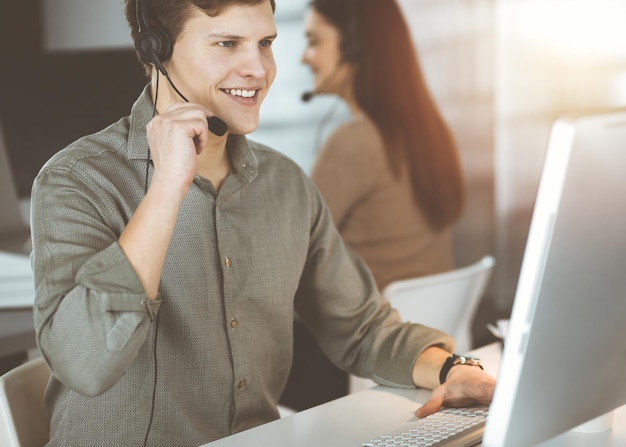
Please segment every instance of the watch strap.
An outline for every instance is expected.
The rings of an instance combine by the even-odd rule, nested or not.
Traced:
[[[439,378],[440,384],[445,383],[448,374],[451,368],[455,366],[460,365],[476,366],[484,369],[478,358],[460,355],[452,353],[446,360],[442,366],[440,371]]]

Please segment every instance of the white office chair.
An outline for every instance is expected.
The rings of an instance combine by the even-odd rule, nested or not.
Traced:
[[[0,377],[0,447],[42,447],[49,441],[49,419],[44,402],[44,393],[51,373],[42,357],[39,357],[29,361],[11,370]]]
[[[447,272],[415,278],[395,281],[389,284],[382,292],[394,308],[398,310],[403,320],[426,325],[443,331],[454,337],[456,342],[456,353],[463,353],[472,349],[472,322],[477,308],[483,295],[495,263],[495,259],[491,256],[485,256],[480,260],[467,266]],[[350,376],[350,392],[358,391],[376,385],[372,380]]]

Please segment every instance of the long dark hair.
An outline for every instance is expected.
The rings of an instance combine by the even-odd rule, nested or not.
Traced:
[[[429,91],[422,73],[410,32],[403,15],[395,0],[312,0],[309,5],[340,31],[342,52],[348,47],[354,57],[345,59],[355,64],[354,94],[357,104],[374,123],[383,139],[389,164],[396,177],[405,175],[404,166],[411,178],[414,199],[432,228],[438,230],[448,227],[460,218],[464,205],[464,189],[462,172],[455,142]]]

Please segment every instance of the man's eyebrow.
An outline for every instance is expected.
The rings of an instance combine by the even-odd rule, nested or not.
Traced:
[[[230,40],[243,40],[246,38],[243,36],[236,35],[224,33],[212,33],[214,34],[209,34],[208,37],[213,38],[225,39]],[[271,39],[275,39],[277,35],[279,34],[275,33],[272,35],[270,35],[263,38],[261,40]]]

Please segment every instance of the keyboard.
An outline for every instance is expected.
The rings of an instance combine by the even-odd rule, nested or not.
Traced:
[[[382,435],[375,439],[362,443],[360,447],[429,447],[433,446],[478,445],[481,439],[488,412],[488,407],[472,407],[470,408],[445,408],[435,413],[411,423],[394,434]]]

